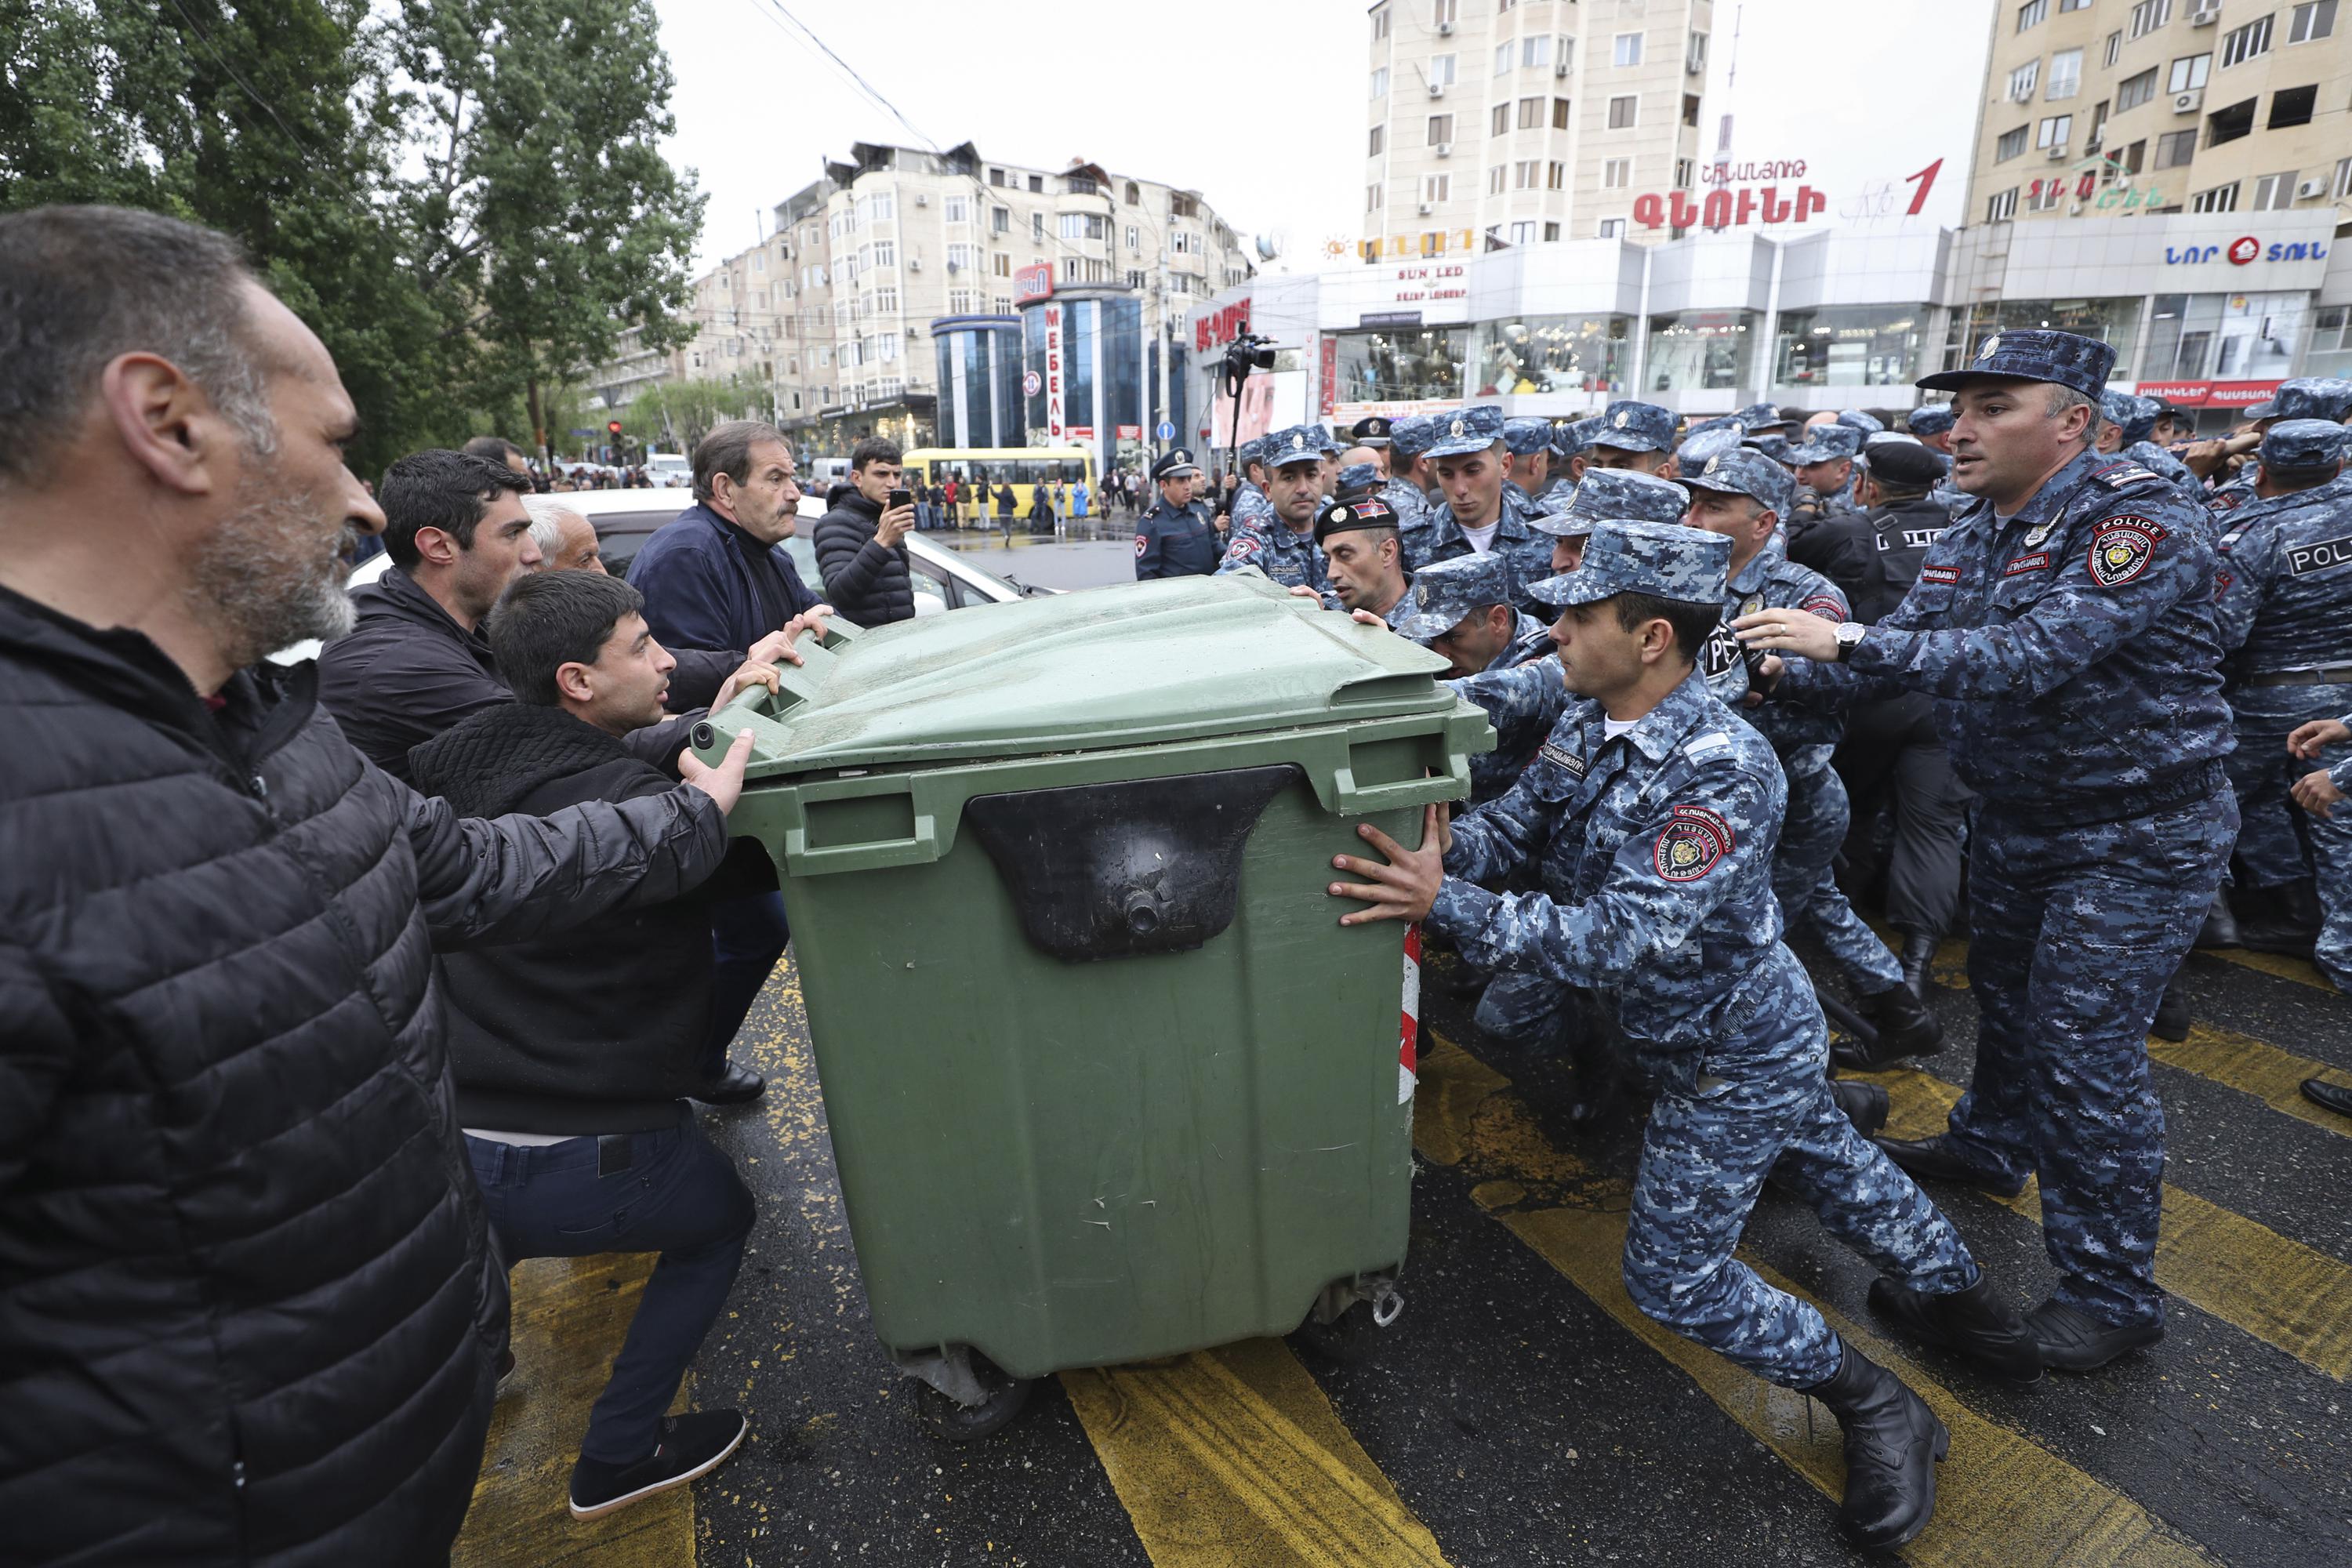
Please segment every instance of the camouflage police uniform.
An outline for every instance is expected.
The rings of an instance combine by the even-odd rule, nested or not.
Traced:
[[[2055,1300],[2105,1325],[2153,1328],[2164,1314],[2153,1265],[2159,1218],[2164,1122],[2147,1065],[2146,1035],[2162,991],[2185,957],[2219,885],[2238,821],[2222,762],[2231,744],[2212,612],[2213,554],[2201,521],[2169,483],[2144,468],[2086,450],[2059,470],[2008,521],[1979,499],[1928,551],[1906,602],[1831,664],[1791,658],[1778,693],[1782,699],[1842,700],[1918,689],[1940,698],[1938,719],[1963,779],[1983,797],[1970,854],[1970,988],[1981,1012],[1974,1083],[1951,1113],[1939,1152],[1981,1184],[2013,1189],[2039,1173],[2046,1247],[2060,1276]],[[1967,369],[1923,378],[1922,387],[1952,389],[1982,374],[2061,383],[2095,396],[2114,361],[2110,346],[2075,334],[2030,330],[1989,337]],[[1927,1169],[1933,1150],[1890,1144]]]
[[[2345,829],[2352,828],[2352,805],[2337,805],[2332,825],[2314,820],[2311,843],[2319,879],[2323,922],[2315,945],[2315,962],[2340,991],[2352,994],[2352,898],[2344,897],[2344,889],[2352,888],[2352,843],[2347,843]],[[2352,796],[2352,756],[2338,749],[2337,759],[2326,766],[2332,784],[2340,793]],[[2352,728],[2352,716],[2331,715]]]
[[[2099,396],[2101,421],[2116,428],[2119,439],[2116,454],[2141,465],[2183,489],[2184,498],[2201,504],[2205,498],[2203,486],[2180,460],[2148,439],[2163,405],[2156,400],[2107,388]]]
[[[1219,542],[1211,509],[1197,498],[1180,507],[1172,506],[1162,494],[1139,520],[1134,539],[1137,579],[1143,580],[1210,574],[1217,568]],[[1151,466],[1153,481],[1198,474],[1201,470],[1185,448],[1173,448]]]
[[[1310,531],[1297,531],[1286,526],[1269,506],[1264,520],[1244,522],[1236,517],[1229,534],[1223,558],[1213,569],[1220,574],[1251,567],[1283,586],[1308,586],[1330,602],[1323,556]],[[1307,461],[1321,462],[1326,436],[1319,426],[1298,426],[1269,435],[1262,450],[1262,465],[1271,469]]]
[[[1271,503],[1262,488],[1246,478],[1247,467],[1254,463],[1263,466],[1265,450],[1269,437],[1260,437],[1243,445],[1238,453],[1244,476],[1236,486],[1229,513],[1229,527],[1250,525],[1263,529],[1276,524]]]
[[[2313,489],[2253,500],[2229,515],[2216,574],[2218,630],[2231,676],[2229,694],[2238,745],[2228,763],[2242,820],[2235,852],[2252,888],[2272,889],[2311,877],[2324,839],[2339,876],[2317,878],[2319,900],[2332,919],[2336,906],[2352,902],[2352,883],[2339,875],[2352,839],[2352,810],[2324,822],[2294,805],[2288,791],[2311,767],[2287,755],[2285,738],[2305,721],[2331,717],[2345,704],[2352,679],[2352,470]],[[2286,471],[2332,468],[2342,461],[2352,429],[2320,420],[2294,420],[2272,426],[2258,453],[2263,468]],[[2348,973],[2338,952],[2331,978]]]
[[[2284,381],[2270,400],[2243,410],[2246,416],[2256,421],[2319,420],[2340,424],[2352,416],[2352,380],[2335,377],[2299,377]],[[2210,509],[2220,519],[2253,500],[2257,465],[2249,460],[2231,479],[2217,485],[2208,500]]]
[[[1843,780],[1831,764],[1845,726],[1842,712],[1777,705],[1745,708],[1750,686],[1746,660],[1727,625],[1732,618],[1769,608],[1795,608],[1837,623],[1850,619],[1847,600],[1836,585],[1814,571],[1789,561],[1776,533],[1727,583],[1724,619],[1701,652],[1703,672],[1717,698],[1770,742],[1787,780],[1787,807],[1770,876],[1788,925],[1808,925],[1857,994],[1876,995],[1901,985],[1903,975],[1897,958],[1855,914],[1830,869],[1850,826],[1850,805]],[[1787,505],[1791,486],[1786,472],[1760,454],[1733,448],[1685,477],[1686,487],[1748,496],[1777,513]]]
[[[1915,409],[1906,416],[1906,425],[1909,432],[1925,442],[1951,429],[1956,422],[1956,414],[1949,404],[1924,405]],[[1974,499],[1958,489],[1948,468],[1947,475],[1930,490],[1930,498],[1950,514],[1956,514]],[[1949,454],[1945,455],[1948,466]]]
[[[1859,510],[1853,497],[1859,472],[1853,470],[1841,488],[1825,497],[1801,483],[1797,484],[1788,517],[1784,521],[1789,545],[1801,563],[1807,559],[1805,537],[1815,525],[1828,518],[1845,515]],[[1832,424],[1814,427],[1801,444],[1791,446],[1782,460],[1792,469],[1840,458],[1853,458],[1861,452],[1865,434],[1853,425]]]
[[[1767,1283],[1734,1254],[1766,1174],[1811,1205],[1833,1234],[1919,1291],[1938,1295],[1971,1287],[1979,1272],[1955,1230],[1909,1178],[1855,1131],[1829,1092],[1826,1026],[1802,969],[1786,947],[1768,875],[1785,791],[1769,744],[1715,700],[1696,670],[1652,711],[1612,739],[1598,701],[1576,699],[1512,791],[1454,823],[1444,881],[1427,921],[1476,963],[1527,970],[1608,996],[1641,1064],[1660,1079],[1632,1194],[1623,1260],[1625,1288],[1643,1312],[1770,1381],[1797,1389],[1819,1384],[1839,1370],[1844,1347],[1813,1306]],[[1547,603],[1591,603],[1631,590],[1706,604],[1722,596],[1727,541],[1678,525],[1600,523],[1579,569],[1541,584]],[[1542,891],[1510,895],[1487,889],[1532,868]]]
[[[1381,486],[1380,493],[1398,513],[1401,529],[1408,534],[1426,526],[1430,500],[1419,486],[1401,476],[1412,461],[1425,452],[1434,437],[1433,422],[1424,416],[1414,416],[1391,421],[1388,448],[1391,475]]]
[[[1507,450],[1513,458],[1529,456],[1539,451],[1547,454],[1548,463],[1546,482],[1534,493],[1510,478],[1506,479],[1507,492],[1515,493],[1530,511],[1540,510],[1537,498],[1540,491],[1549,489],[1551,480],[1549,466],[1549,458],[1552,443],[1552,426],[1548,419],[1522,416],[1505,419],[1503,436]]]
[[[1530,528],[1528,520],[1538,510],[1507,478],[1503,483],[1500,507],[1487,549],[1503,557],[1512,569],[1517,589],[1549,574],[1550,540]],[[1480,405],[1434,418],[1433,439],[1424,455],[1431,458],[1463,456],[1487,449],[1502,439],[1503,419],[1499,407]],[[1414,571],[1439,561],[1477,552],[1448,503],[1439,503],[1426,512],[1422,522],[1404,536],[1408,568]]]

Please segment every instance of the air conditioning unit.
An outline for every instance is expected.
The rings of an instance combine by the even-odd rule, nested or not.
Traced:
[[[928,194],[918,192],[915,196],[915,205],[919,207],[927,207],[929,204],[929,199]]]
[[[2045,152],[2046,159],[2054,162],[2063,161],[2067,156],[2067,150],[2063,143],[2048,147]]]
[[[1433,99],[1441,99],[1446,91],[1446,85],[1444,81],[1432,80],[1428,85],[1428,94]]]
[[[1450,157],[1454,146],[1449,142],[1441,142],[1434,145],[1434,155],[1440,158]]]
[[[919,257],[910,256],[907,264],[909,271],[920,271],[922,266]]]
[[[2220,16],[2221,8],[2219,0],[2202,0],[2202,3],[2193,4],[2188,11],[2187,17],[2188,25],[2192,27],[2210,26],[2216,24]]]
[[[2032,85],[2011,82],[2007,94],[2008,100],[2014,102],[2031,101],[2033,96],[2033,89]]]
[[[1429,216],[1434,212],[1434,203],[1424,201],[1419,204],[1418,211],[1421,216]]]
[[[1554,73],[1556,78],[1566,79],[1570,73],[1570,65],[1568,60],[1563,59],[1555,63]]]
[[[947,271],[950,274],[956,273],[961,269],[957,262],[951,260],[947,265]]]
[[[2326,182],[2322,179],[2310,179],[2300,182],[2296,188],[2296,199],[2309,199],[2320,197],[2326,193]]]
[[[2193,114],[2201,110],[2203,89],[2196,89],[2176,94],[2172,100],[2172,110],[2176,115]]]
[[[1436,24],[1435,31],[1441,36],[1451,36],[1454,30],[1454,24],[1450,21],[1441,21]]]

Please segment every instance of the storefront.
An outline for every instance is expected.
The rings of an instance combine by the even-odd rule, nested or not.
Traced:
[[[1024,445],[1042,447],[1084,446],[1093,448],[1104,468],[1135,456],[1164,417],[1182,429],[1188,369],[1181,346],[1171,356],[1169,384],[1172,416],[1160,407],[1160,347],[1143,333],[1142,299],[1128,289],[1104,285],[1055,285],[1048,277],[1045,292],[1020,298],[1022,423]]]
[[[1022,320],[1009,316],[949,316],[930,322],[938,365],[940,444],[953,447],[999,447],[1024,446],[1026,439],[1022,386],[1023,372]]]

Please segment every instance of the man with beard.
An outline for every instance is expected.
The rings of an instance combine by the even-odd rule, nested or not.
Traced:
[[[551,934],[614,910],[669,900],[719,866],[751,741],[746,731],[718,771],[685,758],[688,784],[623,804],[584,803],[545,816],[469,821],[373,767],[316,703],[314,668],[267,663],[270,650],[349,628],[342,550],[383,518],[342,458],[358,420],[327,350],[215,233],[149,213],[51,206],[0,216],[0,702],[15,751],[0,782],[0,1509],[11,1559],[97,1563],[431,1563],[446,1558],[473,1492],[505,1333],[508,1300],[458,1137],[433,952]]]

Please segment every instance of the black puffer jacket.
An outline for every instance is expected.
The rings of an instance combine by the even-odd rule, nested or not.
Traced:
[[[659,1130],[677,1125],[682,1100],[703,1087],[698,1067],[709,1028],[713,958],[709,900],[776,889],[773,864],[754,840],[743,838],[712,879],[668,902],[616,910],[554,936],[442,955],[461,1126],[565,1136]],[[411,761],[419,784],[468,816],[544,815],[583,801],[635,799],[667,791],[670,781],[614,737],[560,709],[514,702],[486,710],[417,748]]]
[[[854,490],[846,494],[816,523],[813,542],[827,600],[845,619],[866,628],[913,618],[915,612],[908,550],[903,540],[897,547],[884,547],[877,537],[882,508]]]
[[[478,1465],[507,1304],[455,1121],[432,946],[531,937],[632,900],[664,900],[709,874],[726,849],[725,819],[698,791],[494,823],[463,820],[371,767],[314,701],[312,668],[241,672],[213,711],[143,636],[89,628],[0,591],[0,1556],[10,1563],[407,1565],[440,1560],[463,1517]]]

